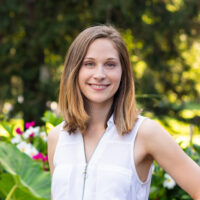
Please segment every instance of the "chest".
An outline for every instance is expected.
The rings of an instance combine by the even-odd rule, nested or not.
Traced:
[[[99,137],[92,140],[85,138],[80,134],[75,134],[71,135],[64,133],[60,135],[54,156],[54,171],[52,179],[52,192],[54,200],[64,199],[101,200],[103,199],[108,200],[112,199],[119,200],[129,200],[133,199],[138,200],[147,200],[150,186],[150,175],[147,183],[142,184],[137,175],[134,159],[134,152],[133,148],[134,144],[134,135],[137,131],[137,127],[132,133],[125,136],[120,136],[117,134],[116,127],[112,126],[113,127],[107,130],[102,137]]]
[[[69,199],[88,199],[86,200],[95,199],[114,199],[127,200],[132,182],[132,175],[133,173],[130,160],[130,143],[126,141],[122,141],[113,134],[106,133],[95,140],[90,140],[79,135],[79,136],[70,141],[66,138],[62,138],[63,145],[60,144],[56,151],[55,158],[55,168],[52,183],[52,187],[55,195],[59,194],[58,190],[63,192],[62,196],[66,196]],[[64,186],[65,189],[59,189]]]
[[[92,156],[93,155],[103,139],[104,135],[104,133],[100,133],[102,134],[97,134],[92,136],[90,135],[83,136],[83,142],[85,157],[87,164],[88,162]]]

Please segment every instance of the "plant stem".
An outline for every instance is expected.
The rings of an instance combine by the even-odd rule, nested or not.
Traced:
[[[14,185],[8,194],[6,198],[6,200],[10,200],[12,195],[17,187],[17,185]]]

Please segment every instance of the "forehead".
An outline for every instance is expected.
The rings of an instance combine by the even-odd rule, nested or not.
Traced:
[[[115,44],[112,40],[105,38],[101,38],[97,39],[90,44],[87,51],[86,56],[86,57],[89,56],[100,56],[100,54],[108,57],[114,57],[119,58],[118,51]]]

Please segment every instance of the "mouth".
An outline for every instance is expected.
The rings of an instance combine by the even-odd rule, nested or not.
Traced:
[[[89,86],[93,88],[94,89],[95,89],[101,90],[106,88],[111,84],[95,84],[89,83]]]

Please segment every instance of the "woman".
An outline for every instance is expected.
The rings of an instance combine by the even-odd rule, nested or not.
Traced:
[[[195,163],[183,152],[172,138],[159,124],[154,121],[139,115],[136,108],[134,84],[129,56],[125,45],[119,32],[111,26],[102,25],[88,28],[79,34],[69,49],[66,57],[65,64],[60,86],[59,103],[63,116],[64,122],[51,130],[48,136],[48,149],[49,161],[52,178],[52,198],[56,200],[60,199],[81,200],[144,200],[148,199],[152,170],[152,166],[153,160],[156,160],[161,167],[168,172],[183,189],[190,194],[193,199],[200,199],[200,167]]]

